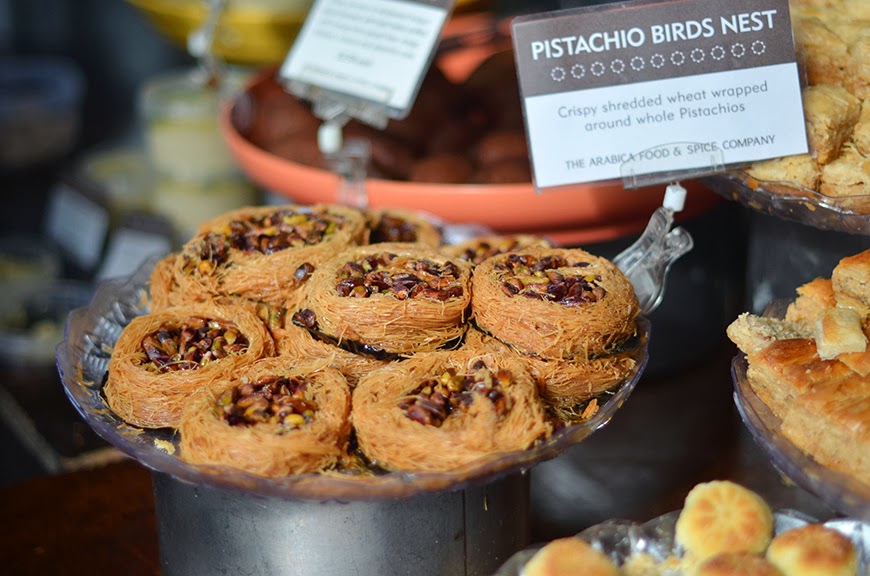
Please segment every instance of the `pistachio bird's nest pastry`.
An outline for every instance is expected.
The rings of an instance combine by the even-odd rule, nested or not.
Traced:
[[[318,338],[316,331],[311,331],[293,322],[302,322],[298,314],[292,317],[288,315],[285,319],[285,324],[284,328],[276,332],[276,345],[279,356],[287,356],[299,359],[328,359],[331,366],[339,370],[347,380],[349,386],[354,387],[361,377],[388,364],[388,360],[381,359],[362,353],[357,353],[342,348],[334,344]]]
[[[417,244],[432,248],[437,248],[441,245],[442,239],[441,230],[435,223],[418,212],[393,208],[373,209],[365,212],[369,234],[368,243],[373,244],[381,243],[404,242]]]
[[[153,312],[161,311],[174,305],[178,305],[185,302],[184,295],[180,292],[176,283],[174,272],[175,261],[177,257],[177,253],[173,252],[159,260],[155,265],[149,279],[150,309]]]
[[[472,285],[474,318],[480,328],[522,352],[552,359],[589,358],[609,353],[635,332],[639,305],[630,281],[609,261],[579,249],[530,248],[494,256],[475,267]]]
[[[552,248],[551,242],[542,237],[526,234],[508,234],[504,235],[485,235],[472,238],[463,242],[443,247],[442,251],[449,256],[464,260],[476,265],[493,256],[504,253],[535,247]]]
[[[466,335],[462,349],[494,352],[502,354],[513,354],[524,363],[538,385],[542,397],[550,404],[560,407],[569,408],[598,394],[612,389],[622,383],[635,367],[636,361],[627,353],[617,353],[590,359],[582,358],[563,360],[550,360],[527,354],[523,354],[500,341],[475,329],[469,329]]]
[[[123,330],[115,344],[109,364],[107,382],[103,390],[109,407],[127,423],[145,428],[178,427],[184,407],[197,395],[211,392],[223,386],[226,380],[241,368],[263,357],[274,355],[274,342],[266,327],[258,317],[241,306],[206,303],[194,303],[185,306],[172,308],[134,318]]]
[[[290,205],[279,207],[252,207],[235,210],[203,224],[193,238],[183,246],[173,265],[174,286],[181,298],[188,300],[205,300],[222,296],[235,296],[282,306],[288,301],[301,300],[303,286],[316,268],[338,251],[366,240],[365,219],[360,211],[337,205],[315,205],[310,207]]]
[[[353,393],[352,408],[358,443],[364,454],[378,466],[392,470],[423,471],[453,471],[478,460],[497,457],[500,453],[527,449],[537,440],[547,437],[552,431],[532,378],[521,364],[511,357],[492,354],[477,355],[458,351],[439,351],[419,354],[408,360],[394,363],[361,379]]]
[[[401,243],[384,243],[350,248],[316,269],[309,282],[306,304],[314,316],[309,315],[309,325],[316,325],[319,332],[340,342],[350,341],[393,354],[408,354],[434,350],[462,336],[466,328],[466,316],[470,301],[470,264],[449,259],[434,250]]]
[[[345,450],[350,430],[350,392],[346,381],[340,373],[322,361],[301,362],[288,356],[263,359],[239,371],[219,392],[200,396],[186,409],[179,428],[182,459],[193,464],[225,465],[262,476],[275,477],[322,471],[334,466]]]

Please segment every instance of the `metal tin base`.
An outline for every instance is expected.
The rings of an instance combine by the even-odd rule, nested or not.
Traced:
[[[423,495],[403,500],[339,502],[293,501],[179,482],[168,475],[154,472],[153,480],[163,576],[191,576],[220,574],[329,576],[354,575],[476,576],[493,574],[508,557],[529,544],[529,485],[527,473],[515,474],[481,486],[473,486],[463,490]]]

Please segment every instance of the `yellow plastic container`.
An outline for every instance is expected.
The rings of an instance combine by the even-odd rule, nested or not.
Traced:
[[[275,64],[284,60],[314,0],[227,0],[227,5],[217,25],[213,47],[215,55],[226,62],[247,65]],[[208,0],[127,0],[130,4],[142,11],[162,34],[180,46],[185,47],[189,34],[203,23],[208,12]],[[480,0],[456,0],[455,11],[468,10],[485,3]]]

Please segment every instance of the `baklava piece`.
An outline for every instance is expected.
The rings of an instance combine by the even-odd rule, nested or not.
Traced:
[[[800,60],[804,63],[808,83],[812,85],[819,84],[827,84],[838,85],[843,83],[846,73],[845,68],[848,61],[848,48],[845,42],[825,25],[821,19],[797,14],[793,18],[795,40]]]
[[[779,183],[792,183],[803,189],[810,190],[817,190],[820,182],[821,170],[816,160],[809,154],[802,154],[757,162],[753,163],[747,171],[751,177],[761,182],[764,189],[770,192],[779,192],[787,194],[798,194],[802,191],[791,186],[785,187],[779,185]]]
[[[836,204],[846,210],[862,213],[870,212],[870,160],[862,155],[853,146],[845,146],[840,157],[822,168],[821,193],[833,199]]]
[[[843,87],[831,85],[813,85],[803,90],[803,103],[810,149],[819,164],[824,165],[837,158],[844,143],[849,139],[861,113],[861,102]]]

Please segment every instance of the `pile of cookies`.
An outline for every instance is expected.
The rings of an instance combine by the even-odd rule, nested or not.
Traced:
[[[817,278],[797,288],[797,298],[789,307],[784,319],[742,314],[727,329],[728,336],[747,356],[749,386],[781,422],[780,433],[821,464],[850,476],[861,483],[870,487],[870,345],[870,250],[842,259],[833,270],[830,278]]]
[[[841,208],[861,213],[870,213],[870,78],[870,3],[863,0],[791,0],[790,5],[798,59],[807,80],[802,96],[810,153],[756,162],[746,171],[769,192],[802,195],[808,190],[820,192]]]
[[[523,576],[565,576],[582,574],[588,576],[673,576],[687,574],[695,576],[795,576],[802,575],[857,576],[860,562],[858,550],[852,540],[838,530],[819,523],[812,523],[780,532],[776,530],[774,513],[762,497],[741,485],[727,480],[697,484],[688,494],[675,526],[675,554],[662,559],[643,551],[636,551],[617,561],[579,537],[564,538],[548,543],[531,558],[523,570]]]

